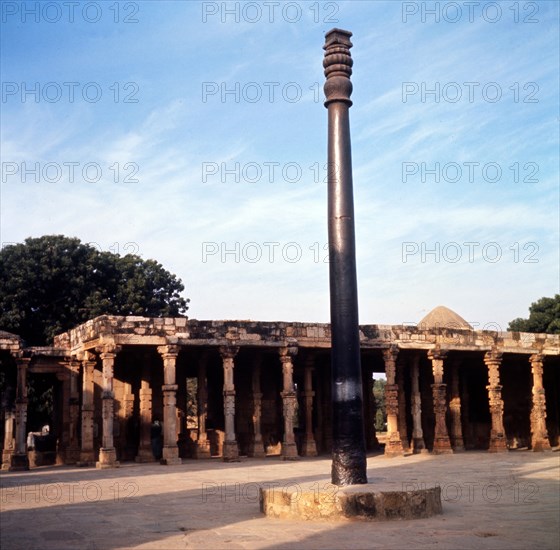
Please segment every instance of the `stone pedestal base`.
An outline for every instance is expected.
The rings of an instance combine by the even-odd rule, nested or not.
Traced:
[[[115,448],[101,448],[99,452],[99,460],[96,464],[96,468],[101,469],[116,468],[120,466],[120,465],[116,458],[116,452]]]
[[[285,444],[287,443],[282,443],[282,448],[281,455],[284,460],[296,460],[299,458],[297,450],[297,447],[295,443]]]
[[[19,454],[15,452],[11,454],[9,466],[6,469],[10,471],[16,471],[29,470],[29,461],[27,453]]]
[[[65,459],[65,464],[75,464],[79,462],[80,460],[80,450],[78,449],[67,449]]]
[[[144,463],[155,462],[155,459],[152,452],[151,448],[149,449],[139,449],[137,456],[135,458],[135,462],[140,463]]]
[[[547,439],[543,439],[533,440],[531,444],[531,450],[535,452],[551,451],[551,447],[548,438]]]
[[[9,470],[9,468],[11,464],[11,457],[13,453],[13,450],[4,450],[2,453],[2,465],[1,469],[4,470]]]
[[[429,453],[428,449],[426,449],[425,444],[423,438],[413,438],[412,443],[412,450],[413,454],[424,454]]]
[[[255,441],[250,445],[249,456],[255,458],[263,458],[267,455],[266,454],[262,440],[258,441]]]
[[[302,455],[307,457],[312,456],[318,456],[318,454],[315,440],[313,439],[305,439],[303,443],[302,450]]]
[[[319,520],[338,521],[351,519],[366,520],[381,520],[427,518],[442,513],[441,492],[440,487],[410,491],[375,491],[368,485],[357,485],[339,488],[326,484],[324,490],[320,491],[298,487],[292,491],[286,488],[260,488],[260,509],[266,516],[283,519],[302,520]]]
[[[182,464],[182,461],[180,457],[179,459],[178,448],[176,445],[171,446],[163,446],[162,457],[160,463],[164,465],[175,465]]]
[[[210,441],[207,439],[202,441],[197,441],[196,444],[194,453],[196,459],[202,459],[211,458],[211,452]]]
[[[402,442],[398,433],[395,433],[388,436],[385,445],[384,455],[391,458],[394,457],[402,456],[405,454],[403,449]]]
[[[236,441],[224,441],[223,445],[222,456],[224,461],[229,462],[239,461],[239,455],[238,446]]]
[[[435,454],[452,454],[453,450],[451,446],[450,441],[448,437],[436,437],[434,441],[432,453]]]
[[[488,451],[491,452],[508,452],[507,443],[505,437],[501,436],[502,437],[499,436],[491,438]]]

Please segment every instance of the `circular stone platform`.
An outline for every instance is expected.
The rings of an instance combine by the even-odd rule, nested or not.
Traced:
[[[283,519],[318,520],[336,521],[353,519],[364,520],[384,520],[426,518],[442,513],[441,490],[439,486],[410,491],[383,490],[382,486],[377,486],[373,483],[343,487],[327,484],[320,486],[316,483],[308,488],[303,488],[296,484],[284,488],[274,487],[260,489],[260,509],[266,516]]]

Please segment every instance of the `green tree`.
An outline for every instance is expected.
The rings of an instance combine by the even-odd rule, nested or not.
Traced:
[[[385,395],[385,391],[386,379],[375,379],[373,387],[373,393],[375,401],[376,407],[375,428],[376,432],[382,432],[386,431],[386,418]]]
[[[553,298],[544,297],[531,304],[529,311],[529,316],[527,319],[517,318],[510,322],[508,328],[509,331],[516,331],[534,333],[539,333],[560,334],[560,294],[556,294]]]
[[[121,315],[136,315],[154,317],[183,315],[188,308],[188,300],[181,296],[184,287],[180,279],[164,269],[162,265],[153,260],[145,260],[135,255],[122,256],[108,252],[101,252],[76,238],[71,238],[60,235],[26,239],[24,243],[7,246],[0,251],[0,328],[20,335],[30,345],[45,345],[57,334],[67,330],[89,319],[102,314]]]

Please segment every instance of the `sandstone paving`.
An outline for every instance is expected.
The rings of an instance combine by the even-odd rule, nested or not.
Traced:
[[[451,455],[412,455],[391,459],[375,454],[368,457],[368,477],[374,489],[412,490],[416,487],[440,485],[442,492],[443,514],[427,519],[384,521],[344,521],[340,522],[281,520],[264,517],[259,510],[258,487],[337,491],[330,483],[330,457],[283,461],[277,457],[262,459],[242,459],[238,462],[226,463],[219,460],[186,460],[180,465],[122,463],[121,468],[102,470],[64,466],[39,468],[26,472],[3,472],[0,481],[0,545],[3,550],[65,549],[110,550],[134,548],[150,549],[207,548],[255,549],[374,548],[403,549],[559,549],[560,542],[560,452],[511,451],[503,453],[470,452]]]

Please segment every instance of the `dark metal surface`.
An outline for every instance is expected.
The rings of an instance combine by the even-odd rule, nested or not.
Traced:
[[[337,28],[326,33],[324,66],[327,79],[324,88],[326,98],[325,105],[328,109],[328,222],[330,265],[330,296],[332,339],[333,450],[332,483],[340,486],[367,483],[362,395],[355,246],[352,172],[349,118],[350,96],[352,92],[352,60],[350,53],[352,33]]]

